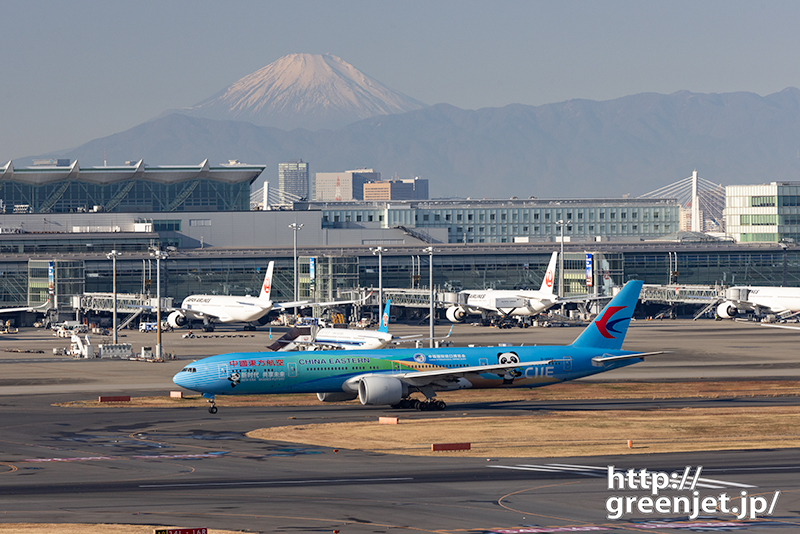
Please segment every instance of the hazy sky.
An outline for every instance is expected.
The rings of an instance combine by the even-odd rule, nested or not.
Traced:
[[[73,147],[132,127],[154,117],[166,109],[192,105],[250,73],[289,53],[333,53],[386,85],[428,104],[446,102],[468,110],[517,103],[537,105],[577,98],[604,100],[642,92],[754,92],[763,96],[800,83],[800,1],[569,1],[464,0],[340,1],[226,1],[0,0],[3,28],[0,34],[0,112],[3,123],[0,145],[0,165],[11,159]]]

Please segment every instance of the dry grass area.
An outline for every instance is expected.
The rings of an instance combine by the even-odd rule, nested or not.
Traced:
[[[701,381],[697,382],[674,382],[652,383],[626,382],[593,383],[569,382],[541,388],[529,389],[467,390],[440,393],[439,397],[453,407],[460,403],[481,403],[548,400],[705,398],[721,398],[749,396],[800,396],[800,381]],[[314,394],[292,395],[217,396],[217,404],[221,406],[300,406],[320,403]],[[148,407],[205,406],[207,401],[199,396],[191,396],[180,399],[161,397],[138,397],[124,403],[100,403],[96,400],[81,400],[55,404],[64,407],[110,407],[131,406]]]
[[[800,407],[771,407],[767,408],[698,409],[688,408],[639,412],[613,411],[549,412],[531,416],[472,418],[467,416],[426,419],[401,419],[398,425],[381,425],[375,422],[299,425],[260,429],[248,433],[248,437],[346,449],[357,449],[386,453],[424,456],[449,455],[481,457],[554,457],[623,454],[658,453],[684,451],[800,447]],[[431,443],[470,442],[472,450],[447,453],[431,452]],[[627,440],[633,440],[633,448],[628,449]]]
[[[4,524],[0,523],[0,533],[5,534],[118,534],[153,534],[155,529],[172,528],[178,528],[150,525],[97,524],[88,524],[68,523],[64,524],[52,523],[29,524],[25,523],[12,523]],[[236,531],[212,529],[208,529],[208,534],[241,534],[242,531]],[[184,528],[194,528],[192,527],[180,527]]]

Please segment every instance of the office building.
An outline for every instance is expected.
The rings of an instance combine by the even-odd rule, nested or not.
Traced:
[[[279,193],[288,193],[289,198],[296,197],[302,199],[309,199],[309,164],[298,159],[298,161],[279,163],[278,174],[278,187]]]
[[[315,200],[319,202],[344,202],[364,199],[364,184],[370,182],[379,182],[382,174],[371,169],[357,169],[343,172],[322,172],[316,173],[315,188]]]
[[[790,240],[796,242],[800,241],[800,182],[773,182],[769,184],[726,186],[725,218],[726,233],[738,242],[778,242]]]

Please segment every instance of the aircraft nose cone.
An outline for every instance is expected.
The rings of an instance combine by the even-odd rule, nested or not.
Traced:
[[[189,380],[189,372],[181,371],[175,374],[173,378],[173,382],[177,385],[185,388],[190,389],[188,386]]]

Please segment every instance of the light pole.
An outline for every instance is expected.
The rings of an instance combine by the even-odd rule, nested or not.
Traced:
[[[560,246],[559,267],[560,271],[559,282],[559,292],[558,294],[559,298],[563,298],[564,294],[564,227],[572,222],[570,221],[559,220],[555,223],[560,226]]]
[[[430,340],[429,344],[430,348],[434,348],[434,312],[435,308],[434,299],[433,276],[433,260],[434,248],[432,246],[424,248],[423,251],[429,253],[429,276],[430,298],[430,323],[429,332]]]
[[[294,247],[294,251],[293,255],[294,259],[294,301],[297,302],[298,300],[298,269],[297,246],[297,232],[304,226],[301,222],[300,224],[294,222],[287,226],[294,231],[294,236],[293,243]],[[297,316],[297,308],[295,305],[294,312],[295,316]]]
[[[118,341],[117,322],[117,303],[116,280],[116,257],[122,255],[122,253],[115,250],[113,250],[107,254],[107,257],[112,260],[112,291],[113,309],[112,322],[113,332],[112,343],[116,345]]]
[[[382,271],[382,254],[387,250],[383,247],[379,246],[377,247],[371,247],[370,249],[373,255],[378,255],[379,265],[379,297],[378,314],[382,313],[384,300],[383,299]]]
[[[151,251],[151,256],[155,257],[157,261],[157,327],[156,359],[161,359],[162,353],[162,336],[161,313],[161,303],[160,298],[161,294],[160,289],[160,261],[169,257],[168,253],[159,249]]]

